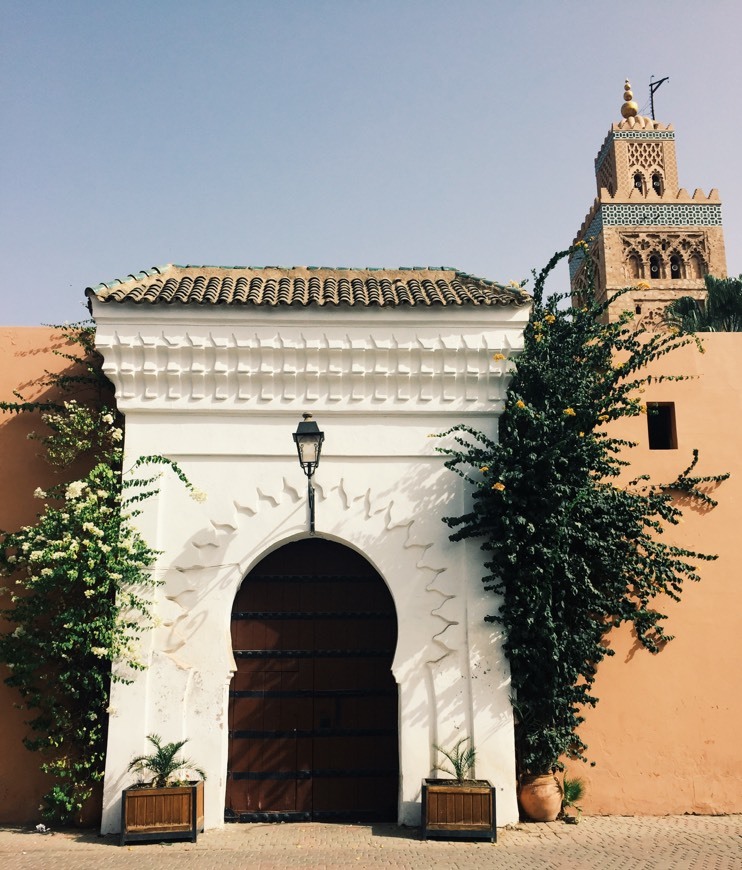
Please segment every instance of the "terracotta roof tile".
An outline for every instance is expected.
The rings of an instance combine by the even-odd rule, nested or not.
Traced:
[[[400,306],[525,305],[531,300],[518,286],[498,284],[446,267],[417,267],[349,269],[324,267],[229,267],[181,265],[168,264],[87,288],[86,294],[106,303],[283,306],[321,306],[396,307]]]

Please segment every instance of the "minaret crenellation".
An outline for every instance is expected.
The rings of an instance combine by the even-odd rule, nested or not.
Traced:
[[[715,188],[707,195],[696,189],[691,197],[678,183],[674,127],[639,114],[628,79],[624,86],[624,101],[621,107],[622,121],[613,123],[595,160],[597,198],[574,241],[586,240],[595,265],[595,291],[600,299],[628,286],[640,286],[615,302],[608,311],[611,320],[630,306],[641,319],[657,320],[662,309],[671,300],[687,295],[703,298],[705,294],[704,275],[727,276],[719,194]],[[570,272],[573,296],[585,289],[586,276],[581,256],[578,252],[570,260]]]

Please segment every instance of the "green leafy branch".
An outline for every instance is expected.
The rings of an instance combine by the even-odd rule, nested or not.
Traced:
[[[544,296],[545,281],[559,261],[573,252],[587,255],[583,245],[557,253],[535,279],[532,315],[524,332],[524,349],[516,361],[496,440],[464,424],[442,433],[447,467],[471,484],[471,508],[460,516],[446,518],[453,540],[478,538],[486,555],[484,587],[496,596],[496,610],[487,618],[504,628],[504,649],[510,663],[520,771],[540,774],[563,767],[562,757],[585,759],[586,745],[577,733],[586,709],[598,703],[592,690],[599,662],[613,651],[606,644],[607,632],[626,621],[633,626],[640,644],[656,653],[673,637],[664,631],[665,616],[654,604],[663,595],[678,599],[685,580],[699,580],[696,564],[716,558],[665,542],[662,534],[682,516],[676,493],[710,506],[715,503],[701,487],[724,480],[728,475],[694,475],[697,458],[670,485],[653,484],[643,476],[627,484],[618,483],[634,443],[611,435],[610,422],[646,413],[645,388],[662,380],[684,381],[684,374],[650,375],[646,367],[695,339],[676,330],[648,333],[637,327],[629,310],[609,322],[608,309],[626,290],[597,301],[588,292],[578,306],[563,306],[563,295]]]

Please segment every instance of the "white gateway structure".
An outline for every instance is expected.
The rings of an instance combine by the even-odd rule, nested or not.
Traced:
[[[509,672],[498,628],[483,620],[498,604],[482,587],[483,557],[476,542],[452,543],[442,517],[461,515],[470,504],[466,483],[446,469],[434,435],[462,422],[495,436],[508,382],[507,359],[520,348],[530,300],[517,288],[505,287],[449,269],[352,270],[165,266],[88,290],[105,371],[115,385],[119,409],[126,415],[126,465],[141,455],[162,454],[177,461],[207,500],[197,504],[177,481],[165,474],[159,495],[138,520],[149,543],[159,551],[156,626],[146,635],[141,654],[148,667],[131,684],[112,687],[103,820],[105,833],[119,828],[121,789],[129,785],[128,760],[147,749],[146,736],[155,732],[167,741],[188,738],[187,754],[207,772],[205,822],[208,829],[230,820],[387,819],[419,825],[421,781],[437,763],[436,745],[447,747],[468,736],[477,749],[476,775],[496,785],[499,825],[517,822],[512,710],[509,700]],[[325,436],[315,487],[315,531],[311,533],[306,483],[291,436],[304,413],[310,413]]]

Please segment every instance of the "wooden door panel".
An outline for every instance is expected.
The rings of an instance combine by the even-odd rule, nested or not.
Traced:
[[[315,622],[315,647],[319,650],[352,650],[387,651],[395,646],[391,639],[391,633],[385,623],[389,620],[379,615],[379,611],[357,612],[339,611],[337,616],[323,618],[319,617]]]
[[[396,735],[352,735],[341,730],[339,734],[331,732],[325,734],[317,733],[314,739],[314,770],[329,770],[358,771],[360,775],[368,775],[393,768],[396,762],[397,743]]]
[[[347,658],[335,658],[319,659],[315,661],[315,691],[339,689],[356,689],[371,690],[388,689],[394,682],[388,667],[381,669],[379,659],[355,657],[348,656]]]
[[[290,780],[282,779],[270,779],[252,783],[255,804],[253,812],[292,812],[297,810],[297,782],[294,778]]]
[[[237,671],[231,688],[228,805],[232,818],[393,818],[396,810],[398,782],[396,685],[390,671],[396,640],[396,621],[393,602],[382,580],[359,555],[339,545],[316,539],[293,543],[270,555],[246,578],[234,604],[232,638]]]
[[[352,814],[359,809],[360,800],[358,779],[352,778],[338,778],[327,776],[316,776],[313,782],[313,813],[318,814],[343,812]]]
[[[345,727],[376,727],[377,723],[396,730],[393,725],[397,712],[396,684],[389,691],[394,694],[387,696],[378,693],[367,696],[351,695],[338,698],[338,719]]]

